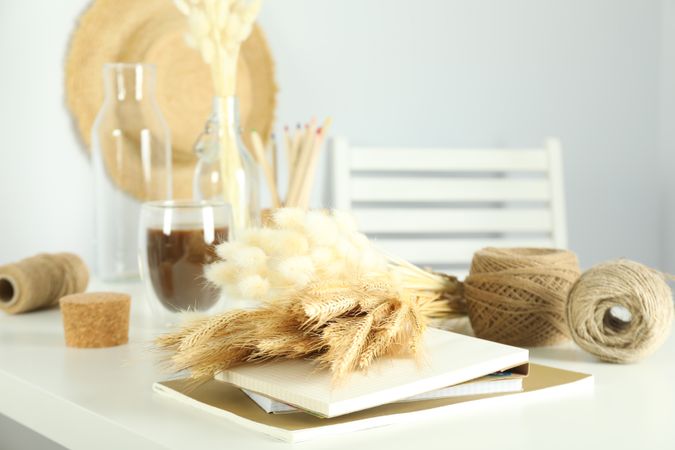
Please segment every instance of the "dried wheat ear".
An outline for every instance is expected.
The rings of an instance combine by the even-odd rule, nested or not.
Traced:
[[[247,229],[236,241],[221,244],[217,249],[221,261],[206,267],[205,274],[207,279],[233,297],[260,300],[264,306],[252,311],[233,311],[190,323],[181,330],[162,337],[157,341],[160,348],[170,351],[170,362],[175,370],[190,370],[194,378],[207,377],[237,364],[276,358],[314,358],[318,365],[331,370],[335,381],[342,380],[350,371],[367,369],[378,357],[386,355],[415,355],[426,323],[429,319],[464,313],[461,284],[455,278],[432,273],[403,260],[385,256],[376,250],[366,236],[359,232],[352,217],[345,212],[307,211],[285,207],[274,212],[271,228]]]
[[[415,355],[425,327],[419,303],[410,297],[401,298],[387,279],[379,277],[366,277],[356,280],[318,282],[312,283],[294,295],[254,310],[236,310],[192,322],[179,331],[162,336],[156,341],[159,348],[171,351],[170,362],[174,370],[189,370],[193,378],[211,377],[218,372],[242,363],[261,361],[277,358],[301,358],[312,357],[320,367],[331,370],[334,382],[340,382],[353,370],[366,370],[378,357],[386,355]]]

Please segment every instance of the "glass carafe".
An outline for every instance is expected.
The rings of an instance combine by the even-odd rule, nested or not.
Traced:
[[[137,233],[141,202],[153,200],[166,200],[171,198],[171,149],[169,129],[160,111],[155,96],[155,66],[146,64],[134,64],[114,63],[105,65],[103,70],[105,90],[105,99],[92,128],[92,153],[95,181],[96,237],[96,271],[99,277],[105,280],[118,280],[138,277],[137,242]]]
[[[199,159],[195,169],[193,183],[193,193],[196,200],[223,201],[231,205],[233,217],[233,233],[240,229],[257,225],[260,217],[259,192],[259,177],[257,165],[243,143],[239,122],[238,100],[235,96],[217,97],[213,99],[211,115],[207,121],[204,130],[197,140],[194,149]]]

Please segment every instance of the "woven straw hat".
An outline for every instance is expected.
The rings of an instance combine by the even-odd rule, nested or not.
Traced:
[[[209,67],[202,61],[199,52],[188,47],[182,40],[188,23],[169,0],[95,0],[81,17],[72,38],[66,62],[66,102],[74,117],[82,140],[89,149],[91,128],[103,101],[104,93],[102,74],[103,64],[111,62],[134,62],[151,63],[157,65],[157,100],[171,130],[173,155],[174,198],[188,198],[192,196],[192,176],[196,160],[192,148],[210,113],[213,90]],[[273,63],[269,49],[261,29],[256,26],[248,39],[242,46],[238,67],[237,94],[239,99],[241,124],[244,131],[256,130],[263,136],[268,137],[273,125],[276,89]],[[112,179],[126,191],[138,196],[139,189],[133,185],[135,176],[111,173]]]

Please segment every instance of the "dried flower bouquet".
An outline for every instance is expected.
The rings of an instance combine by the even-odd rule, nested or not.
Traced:
[[[208,377],[237,364],[276,358],[314,358],[318,365],[331,369],[335,381],[340,381],[353,370],[366,370],[376,358],[385,355],[416,355],[425,328],[430,318],[462,312],[460,283],[454,278],[425,271],[405,261],[386,257],[377,251],[365,236],[357,231],[355,223],[349,214],[342,212],[305,211],[287,208],[275,211],[271,228],[248,229],[235,241],[222,244],[216,249],[223,260],[206,268],[206,278],[233,296],[260,300],[263,306],[254,310],[235,310],[187,324],[182,330],[162,336],[157,342],[159,347],[170,351],[171,362],[175,370],[189,369],[194,378]]]
[[[237,66],[241,45],[250,35],[261,6],[261,0],[174,0],[177,9],[187,17],[188,25],[185,41],[191,47],[199,51],[205,63],[210,66],[215,96],[221,105],[221,110],[227,112],[225,98],[234,96],[236,92]],[[243,228],[249,225],[250,217],[239,180],[243,171],[243,165],[237,147],[236,138],[227,125],[234,118],[226,118],[219,125],[218,136],[221,171],[221,178],[223,182],[223,196],[226,202],[231,203],[236,226]]]

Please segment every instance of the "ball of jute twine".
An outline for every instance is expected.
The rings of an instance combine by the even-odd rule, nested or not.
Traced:
[[[639,263],[627,260],[617,260],[598,265],[583,273],[571,289],[566,310],[566,320],[570,328],[572,338],[580,347],[605,361],[617,363],[635,362],[654,352],[665,340],[671,331],[674,312],[671,292],[664,275]],[[628,314],[622,318],[618,315],[621,311]]]
[[[571,251],[540,248],[493,248],[489,247],[478,251],[474,254],[469,275],[464,282],[464,293],[471,325],[477,337],[517,346],[539,346],[555,344],[569,338],[569,330],[565,318],[565,311],[568,292],[580,274],[577,257]]]
[[[56,306],[60,298],[66,295],[83,292],[87,287],[89,279],[89,272],[86,265],[79,256],[69,253],[59,253],[57,254],[41,254],[10,264],[0,266],[0,309],[10,314],[16,314]]]

